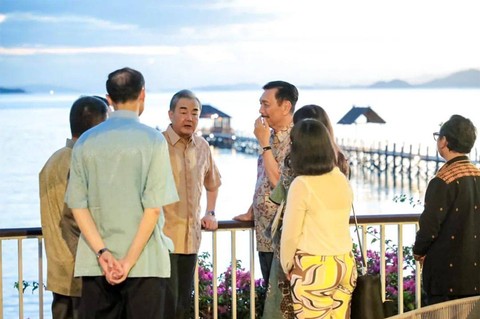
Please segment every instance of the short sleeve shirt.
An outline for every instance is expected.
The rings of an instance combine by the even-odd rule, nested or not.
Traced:
[[[169,126],[163,134],[167,140],[172,168],[180,200],[177,202],[164,207],[165,217],[166,221],[164,229],[165,234],[173,240],[175,248],[174,252],[180,254],[197,254],[199,249],[201,240],[201,209],[200,204],[203,187],[209,191],[215,191],[221,184],[221,177],[214,161],[210,147],[205,139],[194,134],[189,140],[183,139]]]
[[[68,139],[65,147],[55,152],[46,162],[39,175],[40,206],[42,230],[44,238],[47,257],[47,289],[66,296],[81,296],[81,279],[73,277],[74,269],[74,256],[69,249],[69,244],[76,244],[77,239],[69,240],[64,237],[60,225],[63,219],[63,213],[65,193],[70,165],[72,150],[74,143],[72,139]]]
[[[272,187],[269,182],[263,162],[263,156],[260,154],[257,164],[257,179],[253,201],[253,207],[257,244],[257,250],[261,252],[273,252],[272,240],[265,232],[271,223],[279,206],[270,200],[270,194],[272,190]],[[294,124],[291,124],[287,130],[275,132],[273,130],[270,139],[271,150],[275,159],[279,166],[279,172],[284,162],[286,156],[290,151],[290,132]]]
[[[88,208],[99,232],[106,245],[116,258],[123,258],[126,254],[139,226],[145,208],[159,208],[179,200],[171,169],[167,145],[161,132],[140,123],[136,113],[129,111],[115,111],[108,120],[85,132],[76,143],[73,152],[69,185],[67,189],[66,202],[70,208]],[[130,272],[128,277],[170,277],[169,250],[173,250],[173,245],[170,239],[163,234],[164,217],[162,213],[152,234],[137,262]],[[82,235],[78,245],[75,268],[75,276],[101,276],[102,272],[94,253]]]

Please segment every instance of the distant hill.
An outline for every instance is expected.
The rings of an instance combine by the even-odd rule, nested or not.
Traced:
[[[412,85],[405,81],[396,79],[388,82],[380,81],[366,87],[369,88],[480,88],[480,70],[472,69],[460,71],[447,76],[443,78],[436,79],[420,84]]]
[[[28,85],[24,86],[24,89],[30,93],[49,93],[52,91],[56,93],[76,93],[80,91],[71,88],[52,85],[44,84],[34,84],[32,85]]]
[[[25,93],[27,92],[23,89],[19,88],[10,88],[0,87],[0,94],[20,94]]]
[[[480,70],[472,69],[463,71],[457,72],[443,78],[437,79],[418,85],[419,87],[432,88],[445,88],[449,87],[464,88],[480,88]]]
[[[40,84],[36,85],[25,85],[21,88],[12,88],[0,87],[0,94],[5,94],[16,93],[18,94],[33,93],[48,94],[53,92],[56,93],[77,93],[80,91],[70,88],[57,86],[45,84]]]
[[[436,79],[420,84],[412,84],[400,79],[396,79],[389,81],[378,81],[369,85],[336,86],[315,84],[309,85],[303,85],[299,84],[298,88],[303,90],[326,89],[363,89],[367,88],[376,89],[400,89],[423,88],[480,88],[480,70],[474,69],[469,69],[453,73],[445,77]],[[79,93],[79,90],[66,87],[44,84],[38,84],[36,85],[26,85],[21,88],[10,88],[0,87],[0,94],[11,93],[40,93],[47,94],[52,92],[57,93]],[[255,83],[235,83],[237,84],[213,85],[209,85],[192,88],[195,91],[224,91],[247,90],[257,90],[263,86],[263,84]]]
[[[307,90],[316,89],[363,89],[367,88],[376,89],[400,89],[423,88],[480,88],[480,70],[470,69],[469,70],[461,71],[454,73],[443,78],[436,79],[420,84],[412,84],[400,79],[396,79],[389,81],[379,81],[367,86],[361,85],[357,85],[345,87],[322,85],[298,85],[299,89]],[[216,85],[212,85],[193,88],[194,91],[221,91],[244,90],[256,90],[262,87],[263,84],[251,83],[237,83],[239,84]]]
[[[369,86],[369,88],[412,88],[412,85],[405,81],[399,80],[393,80],[388,82],[382,81],[377,82]]]

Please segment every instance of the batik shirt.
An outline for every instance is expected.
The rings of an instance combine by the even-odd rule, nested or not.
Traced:
[[[194,254],[198,253],[201,241],[201,208],[200,204],[201,200],[202,190],[213,191],[217,190],[221,184],[221,177],[217,167],[214,161],[212,153],[207,141],[203,138],[195,134],[187,141],[181,138],[173,129],[171,124],[163,134],[168,142],[170,159],[173,173],[180,201],[163,207],[165,215],[165,222],[164,231],[167,236],[172,239],[175,247],[174,253],[179,254]]]
[[[63,219],[64,199],[71,159],[72,150],[74,143],[72,139],[68,139],[65,147],[55,152],[48,160],[39,175],[40,206],[42,230],[44,237],[47,256],[47,289],[53,292],[66,296],[81,297],[81,278],[74,278],[74,256],[69,249],[69,245],[77,242],[78,238],[68,241],[63,235],[60,225]],[[78,228],[75,223],[74,227]]]
[[[257,164],[257,179],[253,201],[253,207],[257,245],[257,250],[261,252],[273,252],[272,240],[265,232],[274,217],[278,207],[279,206],[270,200],[270,194],[273,188],[268,179],[263,160],[263,156],[260,154]],[[276,132],[272,131],[270,138],[271,151],[278,165],[279,172],[283,165],[285,157],[290,151],[290,132],[293,125],[292,123],[289,128],[286,130]]]

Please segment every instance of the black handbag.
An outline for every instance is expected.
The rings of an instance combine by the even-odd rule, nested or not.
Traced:
[[[362,270],[357,279],[357,283],[352,295],[351,306],[351,319],[384,319],[385,317],[381,292],[381,279],[379,275],[373,275],[367,274],[367,263],[363,251],[360,238],[357,220],[355,212],[352,205],[352,207],[358,239],[358,244],[361,252],[362,262]]]

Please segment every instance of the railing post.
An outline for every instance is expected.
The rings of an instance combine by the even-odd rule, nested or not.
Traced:
[[[385,301],[386,297],[386,242],[385,225],[383,224],[381,225],[380,226],[380,277],[382,278],[381,283],[382,296],[382,300]]]
[[[38,287],[39,293],[39,318],[42,319],[44,318],[44,297],[43,270],[43,253],[42,238],[38,238],[38,277],[39,289]]]
[[[198,258],[197,258],[195,270],[194,275],[194,318],[197,319],[199,318],[199,269]]]
[[[419,262],[415,260],[415,268],[416,266],[415,273],[415,291],[416,309],[422,308],[421,307],[421,291],[422,293],[421,287],[422,269]],[[419,229],[419,225],[417,222],[415,225],[415,233],[417,233]]]
[[[397,254],[398,276],[398,287],[397,291],[399,292],[398,295],[398,304],[399,314],[403,313],[404,311],[404,302],[403,293],[399,293],[404,291],[403,286],[403,260],[404,262],[403,253],[403,226],[402,224],[398,224],[398,239]]]
[[[254,254],[255,248],[254,243],[255,237],[253,228],[249,230],[250,234],[250,282],[251,280],[250,287],[250,317],[251,319],[255,319],[255,284],[254,269],[255,265],[254,258],[255,252]]]
[[[393,187],[396,188],[397,184],[396,186],[397,161],[396,143],[394,143],[393,146],[393,150],[392,154],[393,160],[393,166],[392,170],[393,180]],[[401,157],[400,158],[401,160]]]
[[[232,300],[231,299],[232,307],[232,319],[236,319],[237,317],[237,299],[236,274],[237,270],[236,249],[236,232],[235,230],[231,230],[231,266],[232,264],[231,278]]]
[[[24,301],[23,290],[23,251],[22,240],[20,237],[17,241],[17,254],[18,252],[17,258],[17,262],[18,268],[17,266],[18,276],[18,282],[19,304],[19,319],[23,319],[24,315],[23,312],[24,304],[23,306]]]
[[[3,263],[2,259],[3,253],[2,248],[3,244],[3,240],[0,239],[0,319],[3,319],[3,278],[3,271],[2,273]]]
[[[367,247],[367,227],[365,224],[361,224],[363,225],[360,225],[362,233],[362,244],[363,256],[365,256],[365,262],[367,262],[367,264],[365,266],[366,269],[364,270],[368,271],[368,266]]]
[[[384,179],[384,184],[387,189],[388,186],[388,177],[389,171],[388,173],[389,165],[389,155],[388,148],[389,144],[387,143],[385,146],[385,165],[384,172],[385,172],[384,176],[385,180]]]
[[[216,319],[218,318],[218,299],[217,278],[217,232],[213,232],[212,238],[213,252],[213,305],[213,318]]]
[[[412,183],[413,181],[412,177],[413,173],[412,164],[415,157],[413,154],[413,146],[411,143],[409,147],[409,152],[411,156],[410,155],[409,161],[408,174],[409,190],[411,190],[413,185]]]

